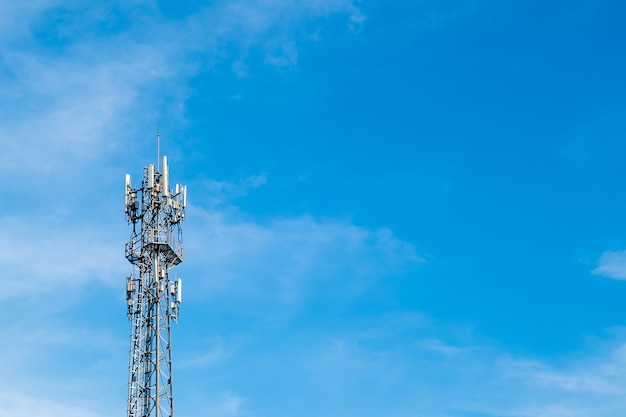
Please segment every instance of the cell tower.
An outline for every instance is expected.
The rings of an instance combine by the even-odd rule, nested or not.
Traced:
[[[144,168],[143,180],[140,188],[132,188],[129,173],[125,181],[125,212],[128,223],[134,226],[130,240],[125,246],[125,256],[133,266],[133,274],[127,278],[128,317],[131,323],[127,417],[174,417],[172,382],[171,323],[177,322],[182,293],[182,280],[175,278],[170,279],[170,269],[183,261],[182,224],[186,202],[186,186],[177,184],[172,191],[169,187],[167,157],[163,155],[161,166],[150,164]]]

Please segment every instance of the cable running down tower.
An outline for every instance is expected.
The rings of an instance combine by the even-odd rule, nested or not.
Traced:
[[[172,382],[171,323],[177,321],[182,295],[182,279],[170,278],[170,269],[183,261],[182,224],[186,202],[186,186],[176,184],[172,191],[169,187],[167,157],[163,155],[160,167],[150,164],[144,168],[141,188],[132,188],[130,175],[126,173],[125,186],[125,211],[127,220],[133,227],[130,240],[125,246],[125,256],[133,266],[133,272],[127,279],[126,287],[127,293],[128,317],[131,324],[127,417],[174,417]]]

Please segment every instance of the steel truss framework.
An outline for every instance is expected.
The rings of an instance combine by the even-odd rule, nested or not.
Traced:
[[[141,188],[136,189],[131,186],[130,175],[126,174],[125,211],[128,222],[134,227],[131,237],[125,248],[125,256],[133,266],[133,273],[127,279],[127,289],[128,317],[131,324],[127,417],[174,417],[172,380],[171,323],[177,321],[182,294],[182,280],[174,278],[170,279],[170,269],[183,261],[182,224],[186,202],[186,186],[176,185],[174,190],[169,189],[167,158],[163,155],[161,171],[152,164],[145,167]]]

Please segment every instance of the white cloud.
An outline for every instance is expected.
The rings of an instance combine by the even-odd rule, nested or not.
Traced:
[[[109,157],[129,158],[139,146],[136,138],[147,123],[152,129],[159,120],[167,119],[170,125],[184,126],[184,102],[188,94],[186,80],[202,68],[207,58],[198,59],[197,54],[208,56],[210,61],[227,61],[242,74],[250,72],[246,57],[250,48],[259,48],[264,51],[266,64],[279,67],[296,65],[298,55],[298,29],[304,21],[323,19],[335,14],[345,14],[350,22],[362,22],[364,17],[352,0],[312,0],[298,3],[282,0],[245,0],[219,2],[181,20],[168,20],[161,16],[156,8],[137,2],[108,2],[99,6],[69,5],[50,0],[17,7],[2,3],[3,18],[20,28],[15,35],[20,42],[0,36],[1,54],[5,71],[0,76],[0,101],[5,110],[0,118],[0,135],[3,139],[4,150],[0,156],[0,170],[6,179],[10,173],[21,173],[21,177],[55,173],[70,173],[73,178],[87,178],[79,172]],[[39,26],[63,31],[65,44],[56,51],[54,42],[48,45],[35,32]],[[97,30],[98,25],[110,24],[122,16],[130,23],[111,33]],[[225,53],[226,45],[236,45],[237,52]],[[162,105],[164,91],[171,104]],[[63,19],[54,20],[55,13],[61,13]],[[58,186],[58,181],[46,185]]]
[[[426,339],[417,343],[417,345],[420,349],[433,351],[445,355],[454,355],[463,353],[463,351],[467,349],[471,349],[471,347],[462,347],[454,346],[443,341],[438,339]]]
[[[299,366],[306,371],[305,389],[326,406],[315,410],[319,414],[339,416],[339,406],[357,415],[379,415],[406,416],[420,410],[421,415],[452,417],[470,415],[506,416],[515,417],[560,416],[582,417],[590,415],[616,417],[621,415],[626,404],[626,373],[614,371],[625,367],[623,353],[626,343],[623,339],[606,341],[597,346],[551,359],[527,358],[475,338],[469,346],[451,348],[450,335],[442,334],[441,326],[397,329],[398,320],[394,320],[393,331],[386,331],[383,322],[371,321],[380,330],[346,332],[331,334],[311,339],[310,347],[303,347],[298,360]],[[312,412],[302,415],[316,415]]]
[[[521,358],[513,359],[509,357],[501,357],[496,364],[503,371],[502,376],[507,379],[523,381],[528,386],[550,391],[565,393],[579,393],[609,395],[623,395],[626,391],[621,385],[623,377],[609,371],[612,366],[625,363],[617,354],[623,347],[617,347],[605,352],[608,358],[594,358],[590,361],[585,361],[583,367],[579,364],[559,369],[555,366],[550,366],[537,360],[532,360]]]
[[[246,402],[244,397],[232,391],[222,391],[222,392],[208,396],[208,398],[205,396],[200,403],[199,408],[193,409],[184,406],[178,407],[176,414],[183,416],[195,416],[199,415],[203,416],[220,417],[233,417],[245,415],[247,416],[252,415],[244,411],[244,406]]]
[[[187,225],[185,249],[189,260],[187,267],[192,269],[209,292],[227,291],[232,294],[252,296],[258,299],[270,299],[290,303],[298,301],[306,291],[312,295],[323,286],[326,294],[342,297],[353,297],[373,283],[424,262],[410,244],[399,240],[387,229],[371,230],[353,225],[347,221],[334,219],[316,219],[309,217],[276,218],[262,224],[247,220],[242,214],[235,211],[209,212],[191,206]]]
[[[217,364],[223,362],[231,356],[233,348],[232,346],[227,346],[223,339],[220,337],[214,337],[199,342],[200,346],[196,346],[196,351],[186,353],[177,363],[177,369],[184,369],[189,368],[196,369]]]
[[[107,228],[100,224],[72,225],[63,226],[48,219],[38,219],[34,216],[0,218],[0,226],[4,232],[0,238],[0,261],[3,265],[4,272],[0,278],[3,290],[0,294],[0,298],[31,297],[43,293],[54,292],[58,294],[68,294],[90,282],[103,282],[111,285],[120,280],[130,270],[123,256],[123,235],[116,236],[119,228]]]
[[[286,0],[236,0],[219,2],[197,14],[190,16],[179,29],[179,37],[184,38],[184,44],[192,50],[209,53],[218,60],[233,61],[233,70],[243,77],[249,74],[245,63],[250,49],[259,48],[265,54],[265,64],[278,67],[293,66],[297,64],[298,55],[297,40],[300,39],[303,23],[322,21],[334,15],[346,15],[346,28],[353,31],[358,31],[366,19],[354,0],[308,0],[297,2]],[[238,50],[234,57],[224,51],[227,44],[236,45]],[[313,36],[303,35],[306,40],[320,39],[319,32]]]
[[[219,417],[232,417],[240,415],[240,412],[245,402],[243,397],[232,392],[222,392],[220,395],[213,399],[209,400],[208,405],[205,406],[205,415]]]
[[[3,390],[0,396],[0,401],[3,405],[0,411],[0,417],[31,417],[35,416],[42,417],[56,417],[60,416],[69,417],[102,417],[106,415],[105,413],[97,413],[82,406],[78,405],[71,405],[64,401],[58,401],[45,400],[38,396],[34,395],[27,395],[10,389],[8,390]]]
[[[35,18],[54,4],[54,0],[35,0],[27,2],[14,2],[6,1],[0,2],[0,42],[4,42],[25,36],[30,33],[30,25]]]
[[[267,182],[267,173],[257,175],[254,175],[244,178],[237,182],[227,181],[220,181],[212,179],[208,179],[201,182],[205,189],[205,190],[199,192],[207,195],[209,199],[204,203],[213,206],[230,202],[234,199],[248,195],[249,190],[259,188]]]
[[[123,131],[129,127],[132,113],[137,109],[139,89],[157,80],[167,77],[168,68],[161,64],[166,58],[157,52],[137,46],[127,46],[129,53],[121,57],[106,57],[107,51],[117,45],[97,45],[65,57],[44,57],[30,53],[16,52],[5,54],[5,64],[16,74],[16,78],[1,80],[2,84],[10,86],[0,98],[6,107],[0,127],[0,134],[4,139],[5,152],[0,157],[0,168],[4,173],[21,171],[26,176],[54,172],[65,172],[76,165],[86,170],[88,161],[101,161],[113,151],[120,151],[129,134]],[[97,48],[102,57],[95,58]]]
[[[0,384],[0,401],[3,405],[0,411],[1,417],[30,416],[85,416],[96,417],[118,414],[123,410],[123,395],[116,395],[124,390],[126,363],[127,339],[93,322],[85,324],[80,316],[70,314],[71,320],[61,318],[53,305],[43,305],[57,303],[56,299],[48,298],[38,303],[29,303],[19,296],[17,302],[3,301],[5,312],[10,310],[13,321],[3,318],[0,322],[4,333],[11,341],[0,346],[0,365],[4,371]]]
[[[601,256],[598,262],[598,266],[591,272],[594,274],[617,280],[626,280],[626,251],[606,251]]]

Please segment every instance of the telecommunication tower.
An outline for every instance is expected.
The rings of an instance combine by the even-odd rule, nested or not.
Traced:
[[[130,240],[125,246],[125,256],[133,266],[133,272],[126,281],[128,313],[131,329],[127,417],[174,417],[172,381],[171,322],[177,322],[182,295],[182,280],[170,276],[170,269],[183,261],[182,224],[186,202],[186,186],[176,184],[173,190],[169,188],[167,157],[163,155],[160,168],[157,155],[157,166],[150,164],[144,168],[141,188],[131,187],[130,175],[126,173],[125,186],[125,211],[128,222],[133,228]]]

